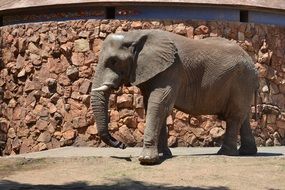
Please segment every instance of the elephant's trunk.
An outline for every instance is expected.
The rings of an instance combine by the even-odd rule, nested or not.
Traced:
[[[91,94],[91,104],[94,114],[98,131],[98,133],[102,141],[108,145],[112,147],[120,148],[122,149],[126,148],[126,145],[112,137],[109,132],[108,129],[109,118],[108,115],[108,105],[110,93],[110,89],[106,89],[104,86],[98,87],[98,85],[94,84],[93,83]]]

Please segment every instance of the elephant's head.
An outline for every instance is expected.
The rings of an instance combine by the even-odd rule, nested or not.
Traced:
[[[168,38],[169,33],[153,30],[142,31],[135,31],[117,34],[110,34],[103,43],[92,87],[91,96],[91,103],[95,118],[99,135],[105,143],[113,147],[125,148],[124,144],[118,141],[111,136],[108,131],[108,101],[111,90],[117,88],[123,84],[127,84],[138,85],[147,81],[166,69],[174,63],[177,50],[173,42]]]

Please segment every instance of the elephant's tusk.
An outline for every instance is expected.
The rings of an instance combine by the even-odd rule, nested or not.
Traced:
[[[102,85],[102,86],[97,88],[93,88],[92,91],[107,91],[109,88],[110,87],[106,85]]]

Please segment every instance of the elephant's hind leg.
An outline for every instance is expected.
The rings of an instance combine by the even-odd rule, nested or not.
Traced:
[[[242,155],[253,155],[257,153],[257,149],[254,137],[251,130],[249,121],[249,117],[247,117],[243,123],[240,130],[241,142],[241,147],[239,149],[239,154]]]
[[[220,149],[217,154],[222,155],[234,156],[238,155],[237,144],[237,139],[239,128],[240,130],[241,123],[239,119],[229,119],[225,122],[227,123],[226,130],[222,147]]]
[[[168,158],[172,157],[172,154],[168,146],[168,130],[166,124],[166,122],[164,122],[164,123],[161,127],[160,136],[159,134],[158,150],[161,155],[162,153],[164,158]]]

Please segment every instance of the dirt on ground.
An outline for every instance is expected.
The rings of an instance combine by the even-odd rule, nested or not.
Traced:
[[[137,158],[127,157],[87,157],[65,158],[48,158],[36,159],[14,158],[4,158],[0,159],[0,176],[1,180],[0,185],[0,190],[18,190],[22,189],[27,190],[70,190],[94,190],[128,189],[132,190],[157,189],[164,189],[169,190],[174,189],[181,190],[196,189],[200,190],[213,189],[219,189],[223,190],[234,189],[285,189],[285,156],[279,156],[241,157],[233,157],[208,155],[206,156],[178,156],[164,161],[158,165],[150,166],[144,166],[139,164]]]

